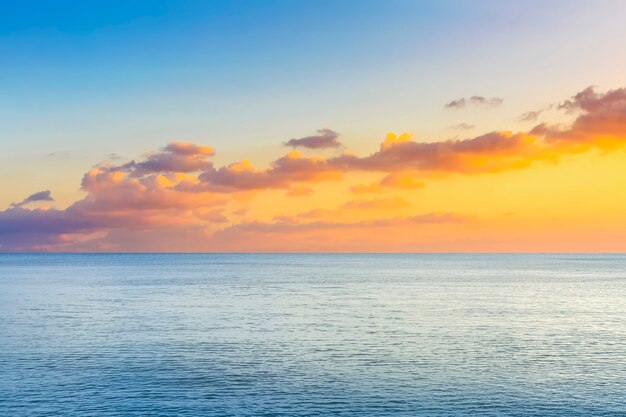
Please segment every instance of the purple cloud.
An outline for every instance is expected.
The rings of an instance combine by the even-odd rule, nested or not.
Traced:
[[[38,192],[32,194],[20,202],[11,204],[14,207],[18,207],[34,202],[46,201],[51,202],[55,200],[51,195],[51,191],[47,190]]]
[[[338,133],[330,129],[319,129],[317,135],[310,136],[297,139],[291,139],[284,144],[294,148],[301,147],[311,149],[316,149],[337,148],[342,146],[338,139]]]

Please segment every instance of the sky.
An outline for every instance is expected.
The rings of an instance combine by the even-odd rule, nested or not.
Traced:
[[[399,0],[271,1],[0,1],[0,251],[119,252],[626,252],[626,78],[626,3],[622,1],[403,1]]]

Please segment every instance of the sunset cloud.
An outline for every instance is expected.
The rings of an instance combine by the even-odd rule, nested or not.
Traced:
[[[519,116],[518,120],[525,122],[536,121],[539,117],[543,111],[544,110],[540,110],[536,111],[532,111],[526,112]]]
[[[54,200],[51,195],[51,191],[46,190],[44,191],[36,192],[27,197],[23,200],[17,203],[12,203],[12,206],[16,207],[25,205],[30,203],[37,202],[53,202]]]
[[[211,163],[207,161],[207,158],[214,155],[214,149],[208,146],[201,146],[187,142],[172,142],[164,147],[160,152],[150,154],[144,161],[138,162],[133,161],[117,167],[112,167],[111,170],[116,170],[129,172],[131,176],[139,177],[153,173],[188,173],[207,169],[211,167]]]
[[[205,192],[188,192],[176,190],[176,185],[187,180],[184,174],[170,174],[166,175],[154,174],[140,178],[135,178],[129,173],[99,168],[94,168],[85,174],[81,183],[81,188],[87,195],[64,209],[44,208],[30,210],[22,207],[12,207],[0,213],[0,249],[28,250],[35,247],[42,249],[41,245],[45,242],[65,245],[81,240],[80,234],[105,232],[116,229],[141,230],[160,228],[175,228],[196,224],[199,218],[194,212],[200,207],[206,208],[222,206],[228,202],[223,197]]]
[[[202,248],[219,250],[219,239],[223,237],[235,248],[237,235],[253,248],[254,242],[250,236],[266,233],[286,233],[280,247],[315,247],[319,233],[330,239],[325,245],[332,245],[331,230],[354,230],[353,239],[366,239],[366,229],[397,227],[405,240],[411,238],[410,229],[424,225],[469,223],[470,216],[438,209],[429,214],[406,216],[418,203],[423,194],[436,187],[441,178],[474,178],[478,175],[524,169],[544,161],[556,164],[564,155],[576,155],[592,150],[608,153],[626,146],[626,89],[618,89],[601,93],[589,87],[559,105],[573,120],[568,126],[540,124],[526,132],[495,131],[467,138],[438,141],[419,140],[410,134],[388,134],[375,152],[361,155],[348,151],[328,157],[304,155],[297,151],[291,151],[263,167],[257,167],[247,159],[217,167],[210,159],[215,153],[214,148],[187,142],[173,142],[141,159],[119,165],[101,164],[85,173],[80,184],[84,196],[64,208],[28,206],[38,202],[54,203],[51,192],[47,190],[34,193],[0,212],[0,250],[59,250],[82,248],[113,250],[150,236],[176,236],[188,242],[208,242]],[[287,141],[287,146],[311,149],[338,148],[337,133],[325,128],[319,135]],[[482,100],[468,98],[469,102],[482,105]],[[263,210],[259,210],[258,201],[263,201]]]
[[[594,88],[588,87],[563,103],[560,108],[573,113],[578,111],[579,114],[573,123],[567,128],[563,129],[543,124],[537,126],[530,132],[543,137],[547,143],[563,152],[579,152],[594,148],[604,150],[609,150],[623,147],[626,142],[626,89],[622,88],[609,91],[603,94],[596,92]]]
[[[284,144],[294,148],[301,147],[311,149],[315,149],[338,148],[342,146],[338,139],[338,133],[330,129],[319,129],[317,135],[310,136],[297,139],[291,139]]]
[[[268,169],[257,169],[247,160],[216,169],[210,169],[202,173],[198,178],[208,186],[213,186],[213,190],[220,191],[253,190],[279,188],[289,188],[291,184],[299,182],[309,182],[313,183],[328,180],[335,180],[341,177],[340,173],[329,165],[326,160],[320,157],[306,157],[295,150],[274,161]]]
[[[417,172],[427,172],[432,171],[468,173],[494,172],[527,166],[533,159],[541,154],[542,147],[538,145],[534,146],[535,138],[524,133],[513,134],[509,132],[492,132],[474,138],[459,140],[450,140],[439,142],[417,142],[406,136],[388,138],[381,146],[379,151],[364,157],[360,157],[353,155],[343,155],[329,160],[328,164],[342,171],[353,170],[377,171],[390,173],[411,170]]]

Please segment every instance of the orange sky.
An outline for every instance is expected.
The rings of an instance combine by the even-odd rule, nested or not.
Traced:
[[[295,252],[626,252],[626,88],[603,91],[587,88],[570,98],[551,105],[551,112],[524,132],[497,131],[440,141],[417,138],[408,133],[389,133],[377,149],[356,154],[343,143],[341,134],[327,127],[307,137],[293,139],[282,144],[285,151],[267,166],[254,166],[255,156],[223,165],[213,162],[219,151],[207,144],[173,142],[133,160],[123,161],[116,159],[93,166],[81,179],[81,194],[68,204],[54,202],[54,190],[40,190],[0,211],[0,251],[41,251]]]

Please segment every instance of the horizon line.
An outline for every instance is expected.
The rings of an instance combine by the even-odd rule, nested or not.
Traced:
[[[622,252],[534,252],[448,252],[355,252],[300,252],[296,251],[290,252],[285,251],[269,252],[179,252],[172,251],[156,252],[130,252],[70,251],[66,252],[60,251],[55,252],[39,251],[0,251],[0,255],[626,255],[626,251]]]

